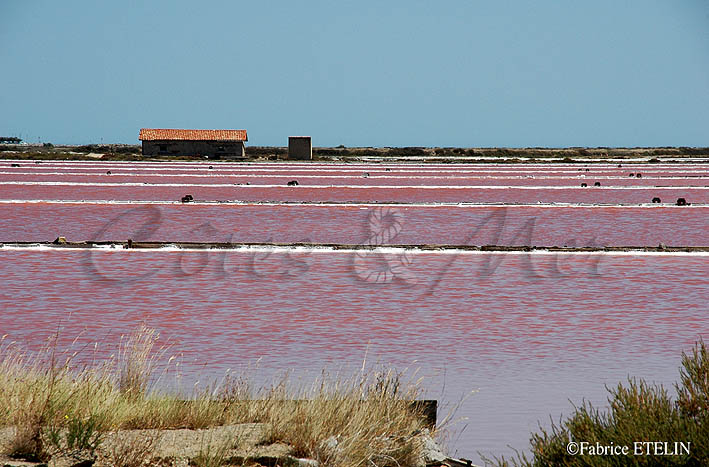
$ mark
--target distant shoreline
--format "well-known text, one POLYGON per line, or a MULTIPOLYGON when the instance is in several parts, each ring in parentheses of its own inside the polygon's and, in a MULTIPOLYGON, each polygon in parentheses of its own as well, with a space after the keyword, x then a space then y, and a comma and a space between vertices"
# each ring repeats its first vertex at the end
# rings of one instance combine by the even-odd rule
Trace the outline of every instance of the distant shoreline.
MULTIPOLYGON (((578 147, 560 148, 468 148, 446 147, 351 147, 313 147, 313 161, 369 162, 390 161, 455 163, 493 163, 497 162, 516 163, 572 162, 612 162, 616 161, 641 162, 691 161, 695 159, 709 158, 709 147, 672 147, 618 148, 603 147, 589 148, 578 147)), ((0 144, 0 158, 7 159, 51 160, 97 160, 152 161, 171 160, 194 161, 207 160, 202 156, 162 157, 144 157, 140 145, 112 144, 90 145, 56 145, 46 144, 0 144)), ((249 146, 244 159, 208 159, 214 161, 287 161, 287 147, 249 146)))

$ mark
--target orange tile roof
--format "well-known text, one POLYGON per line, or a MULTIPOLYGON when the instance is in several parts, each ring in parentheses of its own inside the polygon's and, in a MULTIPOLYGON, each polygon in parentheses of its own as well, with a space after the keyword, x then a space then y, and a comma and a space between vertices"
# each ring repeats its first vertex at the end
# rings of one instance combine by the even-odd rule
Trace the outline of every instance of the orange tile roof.
POLYGON ((145 141, 160 140, 180 140, 201 141, 205 140, 216 141, 248 141, 246 130, 197 130, 175 129, 157 129, 141 128, 139 135, 139 140, 145 141))

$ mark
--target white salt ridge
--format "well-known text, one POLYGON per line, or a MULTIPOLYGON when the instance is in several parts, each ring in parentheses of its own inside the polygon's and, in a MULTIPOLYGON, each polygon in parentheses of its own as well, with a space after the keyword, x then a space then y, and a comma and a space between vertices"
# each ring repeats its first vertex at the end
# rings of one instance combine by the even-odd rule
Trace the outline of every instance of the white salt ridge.
MULTIPOLYGON (((88 170, 103 170, 115 168, 134 170, 144 170, 157 169, 169 171, 187 170, 212 171, 229 169, 251 171, 267 170, 308 171, 341 171, 384 170, 388 168, 392 170, 409 171, 419 169, 425 171, 491 170, 514 171, 547 171, 551 169, 561 169, 572 172, 587 168, 584 164, 553 163, 523 164, 502 163, 498 164, 446 164, 424 163, 416 164, 406 163, 402 164, 390 163, 252 163, 245 162, 237 163, 204 162, 177 163, 179 162, 160 163, 108 161, 102 162, 68 162, 54 161, 37 164, 33 161, 17 160, 1 160, 0 165, 5 164, 8 169, 12 163, 18 164, 23 168, 84 168, 88 170), (209 170, 210 165, 215 168, 209 170)), ((647 164, 630 163, 623 166, 622 170, 637 170, 686 169, 697 169, 697 163, 681 163, 691 161, 706 162, 705 157, 696 159, 683 159, 680 163, 663 164, 659 163, 647 164)), ((620 170, 615 163, 593 163, 593 170, 620 170)), ((624 162, 622 159, 615 162, 624 162)))
POLYGON ((232 200, 228 201, 193 201, 186 203, 179 201, 157 200, 72 200, 50 199, 0 199, 0 204, 84 204, 107 205, 184 205, 184 204, 204 206, 230 205, 239 206, 298 206, 321 207, 422 207, 433 208, 448 207, 471 208, 502 207, 528 207, 551 208, 626 208, 630 207, 649 208, 671 208, 692 209, 709 207, 707 203, 693 203, 683 206, 667 203, 630 203, 626 204, 578 203, 484 203, 461 202, 403 203, 319 202, 277 202, 265 201, 261 202, 232 200))
POLYGON ((90 247, 57 247, 39 244, 25 245, 0 244, 0 250, 7 251, 51 251, 74 252, 96 251, 103 252, 149 253, 164 252, 188 252, 203 253, 207 252, 264 253, 320 253, 361 254, 372 252, 395 255, 405 254, 410 255, 482 255, 486 256, 495 255, 560 255, 593 256, 599 255, 612 256, 709 256, 709 251, 645 251, 639 248, 625 251, 556 251, 541 249, 526 251, 486 251, 450 248, 439 250, 432 250, 410 247, 379 247, 375 249, 348 249, 314 245, 310 246, 298 245, 289 246, 277 245, 243 245, 227 248, 200 248, 180 247, 176 245, 167 245, 157 248, 139 248, 125 249, 121 244, 90 247))
MULTIPOLYGON (((567 167, 524 167, 518 166, 496 167, 484 167, 476 168, 468 166, 458 167, 434 167, 426 166, 422 167, 389 168, 392 175, 404 173, 412 173, 416 174, 427 173, 433 174, 448 173, 458 174, 488 172, 495 173, 505 173, 509 172, 518 174, 559 172, 578 175, 585 174, 592 175, 605 172, 617 173, 622 172, 626 176, 632 171, 638 171, 643 174, 650 174, 654 172, 673 173, 689 173, 707 174, 707 170, 697 170, 696 166, 683 167, 673 166, 665 168, 655 166, 647 167, 636 167, 621 170, 613 167, 603 168, 594 167, 593 172, 580 171, 567 167)), ((117 170, 140 173, 151 170, 158 170, 162 172, 175 172, 203 174, 216 174, 226 171, 247 174, 255 172, 266 172, 285 176, 297 174, 342 172, 360 175, 367 171, 378 172, 386 172, 386 167, 366 166, 359 168, 346 167, 340 168, 319 168, 315 167, 293 168, 253 168, 239 167, 214 169, 202 168, 141 167, 117 167, 113 166, 97 167, 86 167, 68 166, 65 170, 85 170, 85 173, 99 175, 104 174, 108 170, 117 170)), ((53 170, 63 170, 63 167, 44 166, 36 169, 53 170)), ((12 174, 22 172, 14 171, 8 171, 12 174)), ((11 167, 1 167, 6 170, 11 167)))
MULTIPOLYGON (((541 180, 568 180, 573 182, 590 179, 601 180, 627 180, 631 177, 619 175, 587 175, 583 173, 579 173, 573 176, 563 175, 435 175, 368 175, 367 179, 442 179, 449 180, 460 179, 541 180)), ((177 177, 210 178, 235 178, 239 177, 256 178, 276 178, 289 176, 289 174, 248 174, 230 173, 188 174, 182 173, 178 174, 152 173, 113 173, 109 175, 99 172, 4 172, 0 171, 0 175, 45 176, 82 176, 105 177, 166 177, 173 178, 177 177)), ((697 175, 671 176, 656 176, 650 175, 644 176, 643 180, 709 180, 709 172, 704 172, 697 175)), ((325 179, 365 179, 359 172, 352 175, 305 175, 304 178, 325 179)), ((681 170, 676 173, 686 173, 681 170)))
POLYGON ((672 190, 682 189, 695 190, 708 190, 709 186, 594 186, 590 187, 568 186, 530 186, 508 185, 300 185, 292 187, 287 187, 283 184, 264 184, 260 185, 226 184, 221 183, 209 184, 201 183, 197 184, 181 183, 152 183, 124 182, 120 183, 44 181, 0 181, 0 185, 39 186, 81 186, 104 187, 201 187, 247 189, 278 188, 286 188, 290 190, 304 189, 357 189, 361 190, 382 189, 428 189, 443 190, 448 189, 452 190, 465 189, 492 190, 507 190, 511 189, 530 190, 572 190, 576 189, 591 190, 672 190))

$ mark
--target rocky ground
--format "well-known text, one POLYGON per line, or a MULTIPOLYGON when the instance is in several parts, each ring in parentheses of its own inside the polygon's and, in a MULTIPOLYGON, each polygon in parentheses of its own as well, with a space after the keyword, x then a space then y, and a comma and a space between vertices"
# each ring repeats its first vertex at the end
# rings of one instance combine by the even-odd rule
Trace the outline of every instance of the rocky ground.
MULTIPOLYGON (((15 459, 0 453, 0 467, 29 467, 54 466, 58 467, 117 466, 133 467, 148 466, 174 467, 232 465, 248 467, 266 466, 295 467, 313 467, 331 465, 327 459, 317 460, 298 457, 291 446, 269 440, 269 425, 257 423, 251 423, 195 430, 189 429, 161 430, 123 430, 106 433, 97 449, 92 452, 87 450, 77 451, 49 447, 50 460, 43 462, 33 462, 21 459, 15 459)), ((425 433, 422 439, 422 453, 419 464, 410 467, 472 466, 470 462, 447 458, 432 438, 425 433)), ((15 433, 15 427, 0 428, 0 452, 7 452, 15 433)), ((326 454, 330 452, 334 458, 338 447, 336 438, 323 441, 321 451, 326 454)))

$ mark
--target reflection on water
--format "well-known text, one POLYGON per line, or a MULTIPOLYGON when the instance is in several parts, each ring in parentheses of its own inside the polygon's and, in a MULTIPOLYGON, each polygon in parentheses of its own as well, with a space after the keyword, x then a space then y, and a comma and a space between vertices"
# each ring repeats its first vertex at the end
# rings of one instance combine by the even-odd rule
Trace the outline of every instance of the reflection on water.
POLYGON ((300 242, 354 244, 365 243, 370 233, 370 217, 385 210, 395 212, 399 228, 395 237, 381 238, 378 244, 589 246, 656 246, 661 243, 672 246, 704 246, 709 244, 709 206, 684 208, 674 207, 620 207, 452 206, 391 206, 387 207, 327 205, 195 205, 11 203, 2 205, 3 215, 0 219, 0 241, 51 241, 61 235, 72 241, 98 240, 124 241, 128 238, 138 241, 280 243, 300 242))
POLYGON ((2 199, 45 200, 151 200, 178 201, 187 193, 192 194, 195 200, 217 201, 272 202, 337 202, 380 203, 384 202, 407 203, 520 203, 528 204, 543 203, 628 204, 650 203, 655 196, 672 203, 682 196, 690 203, 709 204, 709 187, 604 186, 600 187, 523 187, 513 186, 461 187, 437 186, 420 187, 412 186, 389 187, 375 186, 300 186, 296 187, 278 186, 184 186, 146 185, 128 186, 124 184, 106 185, 79 185, 68 182, 64 185, 38 184, 29 185, 21 184, 4 185, 0 194, 2 199))
POLYGON ((121 337, 142 322, 158 329, 178 356, 185 383, 219 378, 228 370, 258 364, 258 378, 265 381, 279 371, 293 369, 306 380, 323 369, 357 371, 365 360, 421 370, 430 397, 441 400, 441 417, 459 404, 450 446, 458 455, 480 461, 476 452, 499 455, 526 448, 530 432, 585 398, 601 406, 607 400, 604 385, 613 385, 631 375, 667 384, 676 380, 681 351, 708 334, 709 256, 697 254, 566 254, 419 252, 384 247, 393 244, 588 246, 659 245, 706 246, 707 212, 709 173, 705 164, 430 164, 207 163, 59 162, 0 161, 0 242, 50 241, 61 235, 72 241, 94 240, 187 242, 330 243, 382 246, 374 252, 261 249, 242 251, 0 249, 0 334, 30 350, 40 349, 59 328, 61 348, 84 350, 101 343, 82 363, 114 354, 121 337), (189 193, 197 200, 278 201, 295 205, 173 204, 189 193), (521 203, 517 206, 433 206, 439 203, 521 203), (401 202, 397 206, 300 204, 304 202, 380 203, 401 202), (647 206, 559 206, 550 203, 643 204, 647 206), (670 206, 681 196, 695 206, 670 206), (67 204, 41 200, 100 200, 67 204), (298 187, 281 186, 293 179, 301 181, 298 187), (658 196, 665 205, 647 205, 658 196), (168 201, 151 205, 138 200, 168 201))
MULTIPOLYGON (((227 370, 259 359, 264 373, 291 368, 306 371, 361 365, 364 356, 401 367, 418 366, 428 378, 429 395, 450 406, 473 388, 480 391, 464 401, 456 415, 468 418, 467 427, 452 445, 461 455, 476 458, 476 451, 501 454, 511 452, 505 446, 526 447, 529 432, 550 415, 570 412, 569 398, 577 402, 584 396, 598 403, 605 401, 604 384, 613 384, 630 374, 666 382, 674 380, 681 350, 689 348, 698 337, 708 335, 709 256, 645 255, 454 254, 412 253, 405 269, 409 280, 367 281, 356 271, 352 252, 305 252, 263 251, 245 252, 0 250, 0 273, 4 279, 0 295, 0 332, 32 349, 38 349, 61 324, 64 346, 79 334, 78 343, 114 342, 142 321, 156 328, 183 353, 185 377, 218 378, 227 370)), ((109 344, 100 347, 107 357, 113 349, 109 344)))

